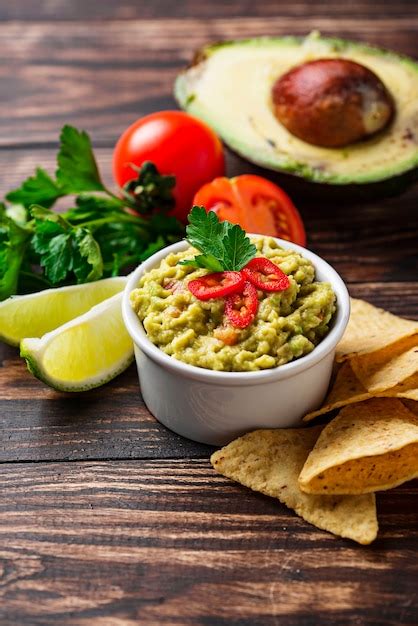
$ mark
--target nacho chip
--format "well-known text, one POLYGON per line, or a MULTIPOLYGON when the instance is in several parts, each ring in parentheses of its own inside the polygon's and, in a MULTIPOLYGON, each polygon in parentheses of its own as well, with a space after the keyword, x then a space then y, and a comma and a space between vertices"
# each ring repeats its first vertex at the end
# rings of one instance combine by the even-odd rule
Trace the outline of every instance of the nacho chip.
POLYGON ((408 410, 400 400, 393 398, 374 398, 363 402, 343 408, 334 420, 324 427, 300 474, 299 484, 304 493, 317 494, 362 494, 391 488, 418 476, 418 417, 408 410))
POLYGON ((357 355, 370 354, 391 346, 404 339, 418 333, 418 322, 401 318, 362 300, 351 298, 351 313, 349 322, 343 338, 337 346, 336 357, 337 361, 342 361, 357 355))
POLYGON ((308 413, 302 420, 309 421, 336 408, 340 408, 348 404, 362 401, 368 399, 373 396, 365 388, 358 379, 354 373, 349 362, 344 362, 338 372, 334 382, 321 408, 315 411, 308 413))
MULTIPOLYGON (((418 401, 418 388, 414 388, 414 389, 407 390, 402 393, 398 394, 397 393, 397 397, 408 399, 415 402, 416 404, 418 401)), ((409 409, 413 412, 417 410, 409 409)))
POLYGON ((344 362, 341 367, 331 388, 321 408, 307 414, 302 420, 309 421, 323 414, 344 406, 369 399, 375 396, 380 397, 387 397, 408 398, 414 400, 418 400, 418 373, 414 374, 400 383, 392 387, 381 392, 370 393, 361 383, 353 371, 350 362, 344 362))
POLYGON ((298 477, 306 459, 321 431, 322 426, 306 429, 258 430, 243 436, 213 454, 210 460, 216 471, 254 490, 278 499, 308 522, 322 529, 343 537, 349 538, 362 544, 370 544, 376 537, 378 528, 374 493, 361 496, 314 496, 301 493, 298 484, 298 477))
POLYGON ((388 396, 392 392, 396 392, 392 394, 399 398, 403 398, 418 401, 418 372, 395 387, 377 395, 388 396))
POLYGON ((389 389, 402 382, 418 372, 418 334, 391 346, 380 352, 354 357, 350 360, 351 366, 355 374, 365 388, 373 394, 389 389))

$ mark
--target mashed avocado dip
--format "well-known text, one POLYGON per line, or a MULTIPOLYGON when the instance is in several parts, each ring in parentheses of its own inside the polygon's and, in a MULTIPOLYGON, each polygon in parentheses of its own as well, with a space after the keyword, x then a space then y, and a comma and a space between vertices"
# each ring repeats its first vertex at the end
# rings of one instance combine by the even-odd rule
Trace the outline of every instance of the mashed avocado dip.
POLYGON ((194 297, 187 288, 187 283, 208 273, 208 270, 178 265, 179 260, 193 257, 196 251, 192 247, 182 252, 169 254, 158 267, 148 272, 140 279, 138 287, 131 294, 132 306, 142 323, 150 341, 167 354, 179 360, 199 367, 221 371, 255 371, 276 367, 311 352, 328 332, 330 321, 335 310, 335 296, 330 283, 315 282, 315 269, 312 263, 296 251, 281 248, 272 238, 266 237, 251 238, 257 249, 257 256, 264 256, 278 265, 289 276, 290 286, 285 291, 270 293, 259 291, 259 306, 254 322, 242 330, 229 325, 224 314, 225 302, 223 298, 201 301, 194 297))

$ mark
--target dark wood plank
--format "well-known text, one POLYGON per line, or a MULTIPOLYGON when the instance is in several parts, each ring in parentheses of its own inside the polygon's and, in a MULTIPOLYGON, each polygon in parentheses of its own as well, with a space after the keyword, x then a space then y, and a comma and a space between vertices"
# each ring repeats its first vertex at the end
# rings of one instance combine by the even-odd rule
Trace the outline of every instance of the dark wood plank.
POLYGON ((415 0, 404 0, 389 4, 383 0, 356 0, 349 4, 336 2, 328 5, 316 0, 311 1, 308 8, 306 1, 297 0, 290 3, 282 3, 275 0, 264 0, 261 4, 250 0, 213 0, 209 3, 199 3, 194 0, 177 0, 173 2, 169 0, 124 0, 120 3, 113 0, 101 0, 101 2, 86 2, 82 0, 72 0, 71 4, 64 0, 56 0, 52 3, 45 0, 33 0, 29 3, 24 0, 16 0, 0 5, 0 20, 34 21, 47 20, 55 21, 68 20, 84 21, 89 20, 118 20, 180 18, 203 18, 248 16, 255 17, 275 17, 279 15, 300 17, 308 15, 339 19, 355 16, 369 18, 371 12, 377 21, 391 17, 404 17, 405 14, 418 16, 418 8, 415 0))
POLYGON ((418 319, 418 306, 417 291, 418 287, 417 282, 411 283, 404 282, 402 283, 379 283, 363 282, 365 283, 348 284, 349 291, 352 297, 361 298, 366 300, 379 307, 384 308, 399 316, 415 319, 418 319))
MULTIPOLYGON (((418 185, 399 197, 378 200, 360 201, 348 205, 339 205, 334 201, 302 199, 298 205, 305 223, 308 236, 308 247, 331 263, 347 282, 377 281, 415 281, 417 276, 418 258, 418 213, 416 209, 418 196, 418 185)), ((0 197, 19 184, 27 176, 32 173, 37 165, 42 165, 52 172, 55 166, 56 146, 45 149, 0 150, 0 197)), ((96 152, 102 173, 108 184, 112 186, 111 171, 112 150, 99 148, 96 152)), ((229 175, 252 172, 251 165, 231 158, 228 163, 229 175)), ((412 315, 417 311, 406 301, 404 310, 395 309, 401 314, 412 315)))
POLYGON ((79 395, 71 395, 55 392, 33 378, 16 355, 11 361, 3 362, 3 367, 0 371, 0 421, 2 432, 0 439, 0 461, 17 461, 141 458, 175 458, 195 456, 207 456, 209 447, 183 438, 168 430, 151 416, 143 403, 134 366, 105 387, 79 395))
POLYGON ((2 94, 0 106, 0 146, 19 145, 31 142, 55 141, 60 127, 66 122, 87 127, 96 138, 110 146, 127 125, 140 116, 152 111, 175 106, 171 93, 174 79, 179 70, 189 62, 195 49, 208 42, 214 40, 272 34, 276 35, 305 34, 316 28, 327 34, 339 35, 382 45, 411 55, 416 54, 418 19, 411 16, 394 17, 375 10, 372 21, 353 13, 339 22, 325 14, 317 17, 308 10, 296 16, 278 15, 268 19, 261 17, 241 17, 237 8, 237 18, 223 17, 212 19, 181 19, 97 21, 87 22, 57 22, 52 27, 50 22, 4 22, 0 25, 0 45, 3 61, 0 71, 2 94))
POLYGON ((170 431, 154 419, 145 407, 140 392, 136 370, 134 365, 105 387, 80 394, 67 394, 54 391, 30 375, 15 349, 1 345, 0 350, 0 462, 17 460, 22 461, 57 460, 143 458, 175 458, 207 455, 211 448, 183 438, 170 431))
MULTIPOLYGON (((104 388, 78 396, 55 393, 30 375, 14 349, 0 346, 0 502, 0 624, 110 626, 196 624, 203 626, 317 626, 318 622, 342 626, 414 625, 418 622, 417 579, 417 481, 378 495, 380 534, 375 544, 364 548, 314 529, 276 502, 240 487, 214 474, 207 460, 211 449, 180 438, 157 423, 142 404, 134 366, 104 388)), ((134 0, 90 2, 55 0, 14 1, 0 5, 0 44, 2 49, 0 115, 0 196, 29 174, 38 163, 53 169, 53 152, 60 127, 67 122, 86 128, 93 136, 106 177, 110 178, 111 147, 122 130, 137 117, 154 110, 176 106, 170 93, 175 75, 190 59, 194 49, 211 40, 267 34, 306 34, 310 29, 366 41, 416 56, 418 4, 413 0, 387 4, 381 0, 353 0, 351 4, 271 0, 198 3, 191 0, 134 0)), ((401 315, 418 318, 418 286, 416 282, 418 226, 416 187, 400 198, 354 203, 349 208, 312 199, 299 205, 309 233, 309 246, 330 261, 349 283, 350 292, 401 315)), ((251 170, 241 169, 230 159, 230 174, 251 170)))
POLYGON ((305 523, 277 501, 255 494, 215 474, 207 461, 184 461, 3 465, 0 477, 0 490, 7 495, 0 502, 1 571, 0 578, 0 620, 2 624, 42 625, 93 624, 105 625, 166 624, 261 626, 317 626, 318 620, 338 626, 416 624, 417 610, 416 577, 417 517, 409 502, 416 493, 417 482, 378 495, 380 534, 373 546, 365 547, 332 536, 305 523))
MULTIPOLYGON (((105 387, 78 395, 55 392, 29 374, 16 349, 2 345, 0 351, 0 462, 19 461, 103 459, 205 457, 209 454, 210 448, 182 438, 169 431, 151 416, 143 403, 134 366, 105 387)), ((351 295, 365 298, 379 306, 385 306, 393 312, 418 318, 418 283, 364 283, 349 285, 351 295)))

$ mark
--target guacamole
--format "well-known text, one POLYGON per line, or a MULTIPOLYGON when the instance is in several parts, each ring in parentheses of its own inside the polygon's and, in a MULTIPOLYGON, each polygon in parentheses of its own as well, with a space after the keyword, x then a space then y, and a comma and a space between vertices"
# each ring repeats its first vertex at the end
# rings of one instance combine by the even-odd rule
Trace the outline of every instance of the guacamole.
POLYGON ((169 254, 158 267, 148 272, 140 279, 138 287, 131 294, 132 306, 142 323, 150 341, 167 354, 183 362, 200 367, 220 371, 255 371, 277 367, 311 352, 329 330, 329 324, 335 310, 335 295, 329 283, 315 281, 315 269, 312 263, 296 251, 281 248, 274 239, 267 237, 251 238, 257 249, 257 256, 263 256, 275 263, 289 276, 290 286, 283 292, 270 292, 258 291, 259 307, 254 321, 244 329, 235 328, 229 324, 224 314, 225 302, 223 298, 201 301, 191 294, 187 287, 189 281, 207 274, 208 270, 178 265, 179 260, 193 257, 197 251, 191 247, 183 252, 169 254))

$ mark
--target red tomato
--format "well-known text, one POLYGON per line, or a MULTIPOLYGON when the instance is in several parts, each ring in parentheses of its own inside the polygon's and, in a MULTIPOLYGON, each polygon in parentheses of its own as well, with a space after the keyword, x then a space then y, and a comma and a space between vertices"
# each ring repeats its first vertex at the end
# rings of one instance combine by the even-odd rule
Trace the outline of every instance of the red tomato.
POLYGON ((261 234, 279 237, 301 245, 306 245, 306 234, 301 217, 288 195, 280 188, 265 178, 254 175, 243 175, 230 179, 224 177, 218 178, 203 186, 194 197, 193 204, 203 206, 208 210, 214 210, 221 221, 226 220, 238 224, 249 233, 261 234))
POLYGON ((152 161, 157 167, 161 174, 176 175, 176 186, 174 190, 176 204, 173 214, 184 222, 191 208, 194 195, 200 187, 215 177, 223 175, 225 170, 222 144, 214 132, 201 121, 181 111, 161 111, 143 117, 126 129, 117 142, 113 156, 113 175, 120 188, 128 181, 137 177, 137 173, 129 164, 139 166, 146 160, 152 161))

